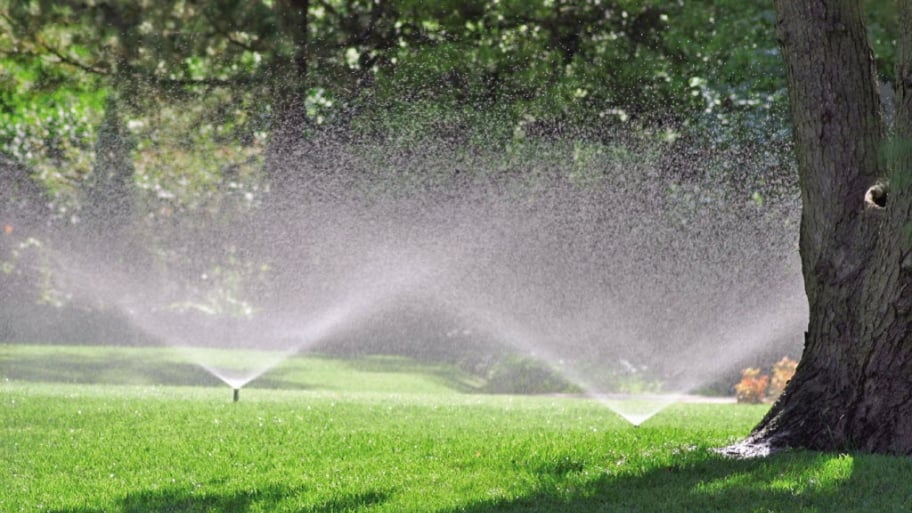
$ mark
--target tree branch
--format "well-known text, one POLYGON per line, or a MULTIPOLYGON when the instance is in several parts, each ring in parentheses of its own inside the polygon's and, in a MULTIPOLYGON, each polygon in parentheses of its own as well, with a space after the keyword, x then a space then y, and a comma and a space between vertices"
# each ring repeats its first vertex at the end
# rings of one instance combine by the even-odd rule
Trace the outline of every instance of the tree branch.
POLYGON ((200 79, 170 78, 162 77, 135 72, 128 75, 135 79, 147 82, 161 87, 190 86, 221 87, 256 84, 256 80, 250 76, 238 76, 225 79, 208 78, 200 79))
POLYGON ((375 0, 371 13, 371 17, 367 26, 363 32, 354 38, 353 45, 360 45, 367 41, 370 36, 375 32, 377 24, 382 16, 383 16, 384 6, 383 0, 375 0))
POLYGON ((224 37, 229 43, 239 47, 240 48, 252 52, 258 52, 261 50, 254 46, 250 45, 238 40, 232 36, 230 31, 223 27, 219 22, 208 10, 204 9, 205 16, 211 25, 215 30, 215 34, 224 37))
POLYGON ((338 16, 338 12, 335 9, 330 3, 325 0, 318 0, 319 5, 325 9, 328 12, 334 16, 338 16))
MULTIPOLYGON (((246 75, 231 77, 226 79, 210 78, 195 79, 189 78, 173 78, 158 76, 137 71, 132 71, 125 74, 128 78, 162 87, 200 86, 209 87, 227 87, 252 84, 256 83, 255 77, 246 75)), ((68 56, 57 49, 39 40, 38 46, 58 59, 60 64, 72 66, 91 74, 109 77, 115 75, 112 70, 83 63, 68 56)), ((41 53, 30 51, 0 51, 0 53, 10 56, 21 55, 38 58, 42 57, 41 53)))
POLYGON ((111 70, 102 68, 93 65, 89 65, 81 62, 66 55, 57 49, 49 45, 39 38, 36 41, 41 48, 58 58, 63 63, 80 69, 88 73, 106 76, 111 75, 111 70))

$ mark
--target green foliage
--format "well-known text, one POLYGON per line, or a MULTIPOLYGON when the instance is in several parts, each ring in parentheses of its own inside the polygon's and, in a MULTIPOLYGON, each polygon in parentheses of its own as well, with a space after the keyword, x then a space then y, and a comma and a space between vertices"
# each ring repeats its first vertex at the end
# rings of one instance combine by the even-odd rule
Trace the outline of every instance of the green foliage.
POLYGON ((874 52, 878 73, 879 80, 890 83, 895 82, 896 42, 897 35, 900 30, 896 2, 888 0, 868 0, 864 3, 867 16, 868 37, 874 52))
POLYGON ((30 168, 34 177, 47 189, 62 211, 72 210, 78 184, 89 176, 92 166, 96 124, 100 121, 105 93, 78 86, 46 90, 48 82, 54 82, 56 78, 45 76, 49 70, 38 62, 20 63, 8 59, 0 61, 2 88, 0 92, 0 151, 30 168))
POLYGON ((702 112, 724 120, 736 111, 768 110, 785 84, 773 29, 772 10, 730 2, 688 6, 655 2, 571 3, 544 1, 539 2, 478 2, 460 9, 413 9, 395 23, 400 43, 385 54, 375 50, 377 60, 387 64, 376 68, 376 86, 370 94, 382 104, 398 101, 406 90, 406 101, 431 98, 442 103, 475 106, 510 105, 516 118, 529 115, 552 123, 594 118, 610 122, 626 122, 631 115, 680 120, 702 112), (425 38, 410 37, 409 27, 425 38))
MULTIPOLYGON (((682 5, 640 0, 609 3, 552 1, 394 2, 343 1, 311 2, 306 84, 288 68, 296 44, 281 2, 214 2, 201 4, 173 1, 151 3, 21 2, 0 10, 2 67, 0 99, 0 148, 31 167, 65 212, 79 208, 78 185, 93 173, 95 140, 110 90, 125 101, 122 116, 137 144, 133 154, 136 186, 173 199, 166 209, 202 208, 218 182, 238 182, 224 172, 261 163, 279 90, 305 90, 305 115, 314 122, 369 124, 376 130, 420 130, 413 122, 415 106, 442 119, 456 112, 468 123, 502 131, 518 137, 556 134, 571 126, 597 128, 644 119, 674 120, 673 126, 729 124, 734 127, 751 126, 784 103, 782 72, 769 7, 730 1, 682 5), (180 174, 184 188, 166 182, 180 174)), ((768 137, 769 126, 762 123, 743 138, 768 137)), ((138 215, 160 211, 140 196, 138 215)))
POLYGON ((568 392, 572 393, 579 392, 578 387, 564 379, 552 369, 545 364, 530 358, 515 356, 506 356, 499 359, 488 371, 486 379, 485 391, 493 393, 524 394, 568 392))
POLYGON ((889 188, 894 191, 907 191, 912 184, 912 168, 909 164, 912 153, 912 140, 904 139, 897 137, 892 137, 885 143, 882 153, 882 158, 885 162, 886 168, 890 170, 889 181, 889 188))

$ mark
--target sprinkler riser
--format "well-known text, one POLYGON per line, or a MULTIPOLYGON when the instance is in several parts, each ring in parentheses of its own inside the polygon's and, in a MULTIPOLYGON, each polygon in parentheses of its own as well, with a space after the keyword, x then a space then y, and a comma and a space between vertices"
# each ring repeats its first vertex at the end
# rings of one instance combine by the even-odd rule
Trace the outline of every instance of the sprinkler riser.
POLYGON ((234 388, 233 391, 233 402, 238 402, 239 400, 239 390, 238 388, 234 388))

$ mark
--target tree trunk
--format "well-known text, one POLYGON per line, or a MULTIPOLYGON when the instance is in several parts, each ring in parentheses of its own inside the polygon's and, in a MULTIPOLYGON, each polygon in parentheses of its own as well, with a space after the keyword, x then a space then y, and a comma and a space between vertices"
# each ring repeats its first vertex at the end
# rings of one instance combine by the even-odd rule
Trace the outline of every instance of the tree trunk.
MULTIPOLYGON (((0 231, 8 235, 14 231, 34 236, 34 230, 39 230, 50 221, 51 214, 45 192, 32 178, 30 170, 25 166, 4 153, 0 152, 0 231)), ((4 256, 0 248, 0 259, 4 256)), ((1 249, 4 244, 0 243, 1 249)))
MULTIPOLYGON (((803 206, 800 234, 800 250, 810 315, 802 360, 785 393, 746 440, 726 450, 735 455, 755 455, 786 447, 912 454, 912 286, 912 264, 906 228, 912 212, 912 197, 906 187, 894 186, 888 197, 886 182, 888 168, 908 167, 908 159, 899 151, 891 162, 881 158, 887 145, 872 56, 859 0, 776 1, 778 33, 786 64, 803 206)), ((908 136, 910 110, 906 84, 899 87, 897 125, 908 136)), ((908 61, 899 72, 908 74, 908 61)))
POLYGON ((295 186, 301 166, 301 147, 307 126, 306 98, 308 67, 308 18, 309 0, 277 0, 275 4, 276 19, 280 29, 293 43, 293 55, 278 63, 274 71, 272 92, 273 100, 273 118, 270 130, 270 137, 266 153, 266 169, 270 179, 274 203, 283 204, 283 198, 293 200, 289 198, 295 186))
POLYGON ((83 210, 83 222, 93 242, 104 241, 112 244, 120 238, 122 230, 133 217, 133 183, 134 168, 132 158, 132 141, 120 113, 119 105, 120 100, 116 91, 109 93, 106 103, 104 116, 98 131, 95 149, 95 158, 91 180, 86 186, 83 210))

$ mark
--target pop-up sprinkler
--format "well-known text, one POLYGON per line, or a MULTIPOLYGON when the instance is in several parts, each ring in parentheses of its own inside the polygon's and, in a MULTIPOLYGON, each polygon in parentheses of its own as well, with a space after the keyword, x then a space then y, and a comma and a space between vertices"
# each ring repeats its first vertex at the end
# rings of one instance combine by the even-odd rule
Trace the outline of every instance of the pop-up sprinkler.
POLYGON ((239 388, 234 388, 233 391, 233 402, 238 402, 239 400, 239 388))

